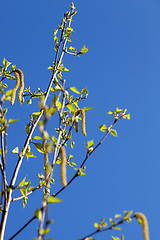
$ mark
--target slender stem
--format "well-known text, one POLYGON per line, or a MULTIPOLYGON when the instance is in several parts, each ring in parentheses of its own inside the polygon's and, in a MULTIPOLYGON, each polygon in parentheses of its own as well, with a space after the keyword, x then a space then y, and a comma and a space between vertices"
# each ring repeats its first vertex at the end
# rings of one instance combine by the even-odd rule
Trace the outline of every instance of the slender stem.
POLYGON ((34 217, 31 218, 23 227, 10 238, 8 239, 10 240, 14 239, 17 235, 27 227, 32 221, 36 219, 35 215, 34 217))
MULTIPOLYGON (((26 196, 28 196, 37 190, 42 188, 43 187, 39 185, 32 190, 27 193, 26 196)), ((12 201, 17 201, 22 199, 25 197, 23 196, 19 196, 21 197, 12 198, 11 201, 14 202, 12 201)))
MULTIPOLYGON (((60 124, 59 128, 60 130, 57 141, 54 152, 54 155, 52 163, 52 168, 51 173, 48 177, 47 182, 47 187, 49 183, 52 176, 52 175, 54 168, 59 152, 59 145, 62 133, 63 133, 62 124, 62 116, 63 110, 65 106, 65 92, 63 91, 62 90, 63 94, 62 105, 60 113, 60 124)), ((61 36, 59 45, 58 50, 56 55, 55 68, 58 61, 58 65, 60 64, 63 58, 63 56, 65 52, 65 48, 67 41, 67 39, 63 40, 63 33, 68 19, 69 15, 67 15, 65 20, 64 22, 63 29, 61 33, 61 36), (60 46, 62 42, 63 42, 63 45, 61 54, 59 60, 57 61, 58 56, 58 52, 60 48, 60 46), (63 41, 64 40, 64 43, 63 41)), ((42 231, 44 223, 46 211, 48 203, 48 198, 46 195, 46 199, 45 197, 42 204, 42 216, 40 221, 40 225, 38 231, 38 239, 42 239, 42 231)), ((69 28, 71 24, 71 20, 68 25, 69 25, 69 28)), ((64 82, 63 86, 64 88, 65 80, 64 82)))
MULTIPOLYGON (((85 240, 94 235, 98 233, 107 231, 112 230, 116 227, 122 224, 129 219, 126 218, 125 220, 124 218, 120 220, 116 223, 108 227, 104 228, 99 228, 93 232, 80 239, 81 240, 85 240)), ((130 216, 130 218, 134 218, 134 214, 133 216, 130 216)))

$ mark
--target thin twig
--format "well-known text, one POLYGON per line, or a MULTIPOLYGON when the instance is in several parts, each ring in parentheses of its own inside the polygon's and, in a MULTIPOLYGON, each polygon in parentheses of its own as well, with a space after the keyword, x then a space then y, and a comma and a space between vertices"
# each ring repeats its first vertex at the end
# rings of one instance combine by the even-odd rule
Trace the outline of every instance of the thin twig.
MULTIPOLYGON (((112 230, 116 227, 122 224, 126 221, 128 220, 126 219, 122 219, 120 220, 116 223, 108 227, 99 229, 99 228, 93 232, 80 239, 81 240, 86 240, 90 237, 98 233, 107 231, 112 230)), ((133 216, 130 216, 130 218, 134 218, 134 214, 133 216)))
POLYGON ((13 239, 22 231, 34 220, 37 219, 35 216, 29 220, 23 227, 10 238, 7 240, 12 240, 13 239))
MULTIPOLYGON (((28 196, 37 190, 42 188, 41 184, 40 186, 39 184, 37 187, 27 193, 26 192, 26 196, 28 196)), ((16 201, 20 200, 24 198, 23 194, 22 196, 14 198, 11 199, 12 203, 14 201, 16 201)))
MULTIPOLYGON (((47 187, 49 183, 52 176, 52 174, 56 161, 58 154, 59 149, 59 145, 61 137, 63 131, 62 126, 62 116, 63 110, 65 106, 65 92, 63 91, 62 107, 60 113, 60 124, 59 128, 60 130, 57 141, 54 152, 54 157, 52 163, 52 169, 50 174, 47 179, 47 187)), ((65 48, 67 41, 67 39, 63 39, 63 34, 66 24, 68 20, 69 14, 68 16, 67 14, 66 19, 64 22, 63 29, 61 33, 61 36, 59 45, 56 56, 55 66, 55 68, 58 61, 58 65, 60 64, 63 58, 65 48), (59 60, 57 60, 58 56, 58 51, 63 40, 64 41, 61 54, 59 60)), ((42 208, 42 216, 41 218, 39 227, 38 232, 38 238, 41 239, 42 237, 42 231, 45 218, 46 211, 48 203, 48 198, 47 195, 45 199, 43 199, 42 208)), ((69 27, 71 24, 71 22, 69 22, 69 27)), ((64 82, 63 86, 65 84, 65 80, 64 82)))

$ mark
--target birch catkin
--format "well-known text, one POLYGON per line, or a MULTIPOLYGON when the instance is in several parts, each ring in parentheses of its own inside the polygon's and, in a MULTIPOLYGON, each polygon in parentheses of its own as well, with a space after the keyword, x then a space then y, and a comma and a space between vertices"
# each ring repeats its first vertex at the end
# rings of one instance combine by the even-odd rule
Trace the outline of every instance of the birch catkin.
MULTIPOLYGON (((78 119, 76 119, 74 120, 75 126, 75 130, 77 133, 79 129, 78 124, 78 119)), ((80 114, 80 110, 78 109, 76 109, 75 112, 75 117, 76 117, 80 114)))
POLYGON ((75 125, 75 130, 77 133, 79 129, 78 125, 78 122, 76 121, 74 121, 75 125))
POLYGON ((82 134, 85 136, 87 136, 85 122, 85 112, 82 108, 80 111, 81 113, 81 126, 82 134))
POLYGON ((16 70, 20 76, 20 84, 21 84, 18 94, 18 99, 20 103, 21 101, 21 100, 24 88, 24 76, 23 72, 19 69, 16 69, 16 70))
POLYGON ((48 164, 48 153, 46 148, 46 144, 47 140, 44 139, 42 145, 44 153, 45 167, 45 172, 48 164))
POLYGON ((15 101, 16 93, 17 90, 20 84, 20 88, 18 92, 18 99, 21 103, 21 100, 24 88, 24 76, 23 72, 19 69, 15 69, 14 73, 16 78, 16 84, 12 91, 11 101, 11 105, 13 105, 15 101))
POLYGON ((137 213, 134 214, 134 215, 136 218, 141 220, 142 221, 143 231, 144 240, 149 240, 149 233, 148 222, 146 216, 142 213, 137 212, 137 213))
POLYGON ((11 101, 11 105, 13 105, 15 101, 16 93, 17 90, 19 86, 20 82, 20 80, 18 72, 15 70, 14 72, 16 79, 16 84, 12 91, 11 101))
POLYGON ((62 145, 60 149, 61 159, 61 168, 60 172, 61 176, 61 182, 64 187, 68 186, 67 185, 66 169, 66 152, 64 147, 62 145))

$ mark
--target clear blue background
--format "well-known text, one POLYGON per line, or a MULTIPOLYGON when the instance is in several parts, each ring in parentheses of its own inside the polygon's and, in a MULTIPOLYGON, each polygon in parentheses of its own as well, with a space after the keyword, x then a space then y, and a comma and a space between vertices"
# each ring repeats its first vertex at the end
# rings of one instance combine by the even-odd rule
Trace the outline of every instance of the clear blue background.
MULTIPOLYGON (((85 142, 93 139, 96 144, 104 134, 99 131, 98 126, 104 123, 109 126, 114 119, 106 113, 110 110, 114 110, 118 107, 123 109, 127 108, 131 115, 131 120, 122 120, 116 126, 118 138, 109 136, 100 148, 91 156, 86 165, 87 175, 77 179, 58 196, 65 201, 51 207, 50 215, 54 220, 50 236, 57 240, 66 239, 74 240, 83 237, 94 230, 93 223, 105 217, 106 221, 117 213, 121 214, 125 210, 141 211, 148 217, 150 232, 150 239, 158 239, 159 234, 160 194, 159 184, 160 180, 160 147, 159 134, 160 110, 159 106, 160 96, 160 2, 156 0, 117 0, 79 1, 75 0, 74 3, 78 12, 72 24, 74 31, 71 45, 79 49, 85 44, 88 48, 88 53, 78 58, 65 55, 64 64, 71 71, 65 75, 68 87, 75 86, 80 90, 86 86, 89 90, 89 96, 87 100, 81 103, 81 107, 88 106, 94 109, 87 112, 87 135, 86 139, 81 134, 73 136, 77 142, 74 152, 68 150, 67 155, 73 154, 75 162, 80 165, 85 156, 85 142)), ((25 87, 31 86, 32 91, 40 87, 44 92, 51 76, 51 71, 46 69, 54 60, 53 30, 59 25, 64 12, 68 10, 71 2, 67 0, 51 1, 52 0, 26 1, 1 1, 1 15, 0 62, 4 57, 23 70, 25 77, 25 87)), ((29 123, 29 112, 38 111, 38 103, 35 99, 33 106, 21 106, 18 102, 8 111, 8 118, 17 118, 21 120, 8 128, 8 152, 17 146, 22 147, 26 136, 24 125, 29 123)), ((37 191, 29 197, 27 206, 23 210, 22 201, 13 203, 10 210, 5 239, 10 237, 33 216, 36 208, 41 206, 42 194, 37 191)), ((112 231, 98 234, 94 237, 98 240, 109 239, 113 236, 119 236, 123 233, 126 240, 142 239, 142 232, 141 227, 135 219, 131 224, 122 224, 123 232, 112 231)), ((36 159, 25 159, 17 180, 17 185, 25 175, 35 187, 38 183, 38 178, 33 176, 42 169, 43 157, 40 153, 36 159)), ((14 239, 25 240, 32 239, 37 236, 38 221, 35 221, 19 235, 14 239)), ((17 159, 15 155, 8 153, 7 166, 9 180, 13 172, 17 159)), ((61 186, 59 179, 59 166, 56 166, 55 178, 56 182, 55 193, 61 186)), ((55 118, 50 125, 51 134, 55 134, 54 130, 58 122, 55 118)), ((69 180, 75 172, 70 169, 68 175, 69 180)), ((13 83, 8 81, 7 83, 11 89, 13 83)), ((36 154, 33 146, 32 151, 36 154)), ((16 197, 21 193, 17 192, 16 197)))

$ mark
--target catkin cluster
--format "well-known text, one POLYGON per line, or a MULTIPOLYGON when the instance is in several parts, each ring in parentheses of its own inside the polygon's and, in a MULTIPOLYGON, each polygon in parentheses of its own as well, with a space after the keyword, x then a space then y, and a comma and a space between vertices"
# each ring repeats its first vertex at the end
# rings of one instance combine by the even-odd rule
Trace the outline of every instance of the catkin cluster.
MULTIPOLYGON (((85 136, 87 136, 86 130, 85 119, 85 113, 84 109, 76 109, 75 113, 75 117, 79 115, 80 113, 81 115, 81 126, 82 134, 85 136)), ((78 121, 75 120, 74 122, 75 124, 75 131, 78 132, 78 121)))
POLYGON ((136 217, 136 218, 141 220, 142 221, 143 231, 144 240, 149 240, 149 233, 148 222, 146 216, 142 213, 138 212, 133 215, 136 217))
POLYGON ((64 147, 62 145, 60 149, 61 161, 61 168, 60 172, 61 176, 61 182, 64 187, 68 186, 67 185, 67 181, 66 170, 66 152, 64 147))
POLYGON ((11 101, 11 105, 13 105, 15 101, 16 93, 17 90, 20 84, 20 88, 18 92, 18 99, 20 103, 21 101, 21 100, 24 88, 24 76, 23 72, 19 69, 15 69, 14 73, 16 78, 16 84, 12 91, 11 101))

